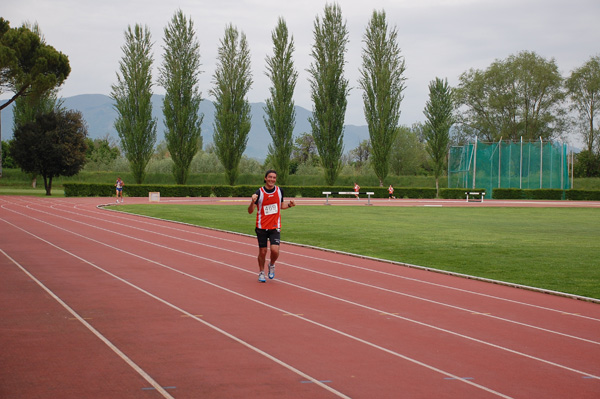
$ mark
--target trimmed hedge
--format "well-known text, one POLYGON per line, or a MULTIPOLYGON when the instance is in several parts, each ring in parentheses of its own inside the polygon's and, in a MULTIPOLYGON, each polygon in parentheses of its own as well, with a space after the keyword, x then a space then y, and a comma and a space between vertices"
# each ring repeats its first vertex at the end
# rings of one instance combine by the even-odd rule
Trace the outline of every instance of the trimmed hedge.
MULTIPOLYGON (((252 185, 229 186, 225 185, 137 185, 133 184, 125 186, 123 191, 125 196, 134 197, 146 197, 151 192, 160 192, 162 197, 249 197, 257 190, 258 186, 252 185)), ((493 199, 513 199, 560 200, 564 199, 596 201, 600 201, 600 190, 576 190, 542 189, 533 190, 525 189, 510 189, 498 188, 493 190, 493 199)), ((115 187, 111 184, 83 183, 64 183, 65 197, 109 197, 115 195, 115 187)), ((347 192, 353 190, 347 186, 282 186, 286 197, 323 197, 323 192, 347 192)), ((396 198, 429 199, 436 198, 436 188, 395 188, 394 194, 396 198)), ((459 188, 441 188, 440 193, 440 198, 447 199, 466 199, 465 193, 469 189, 459 188)), ((362 187, 360 192, 374 192, 373 198, 388 198, 387 187, 362 187)))
POLYGON ((496 199, 525 199, 524 194, 522 189, 511 189, 513 188, 508 189, 496 188, 498 189, 493 189, 493 198, 496 199))
POLYGON ((495 188, 493 191, 493 199, 514 199, 537 200, 565 200, 592 201, 600 201, 600 190, 577 190, 571 189, 567 190, 557 189, 517 189, 495 188))
POLYGON ((600 201, 600 190, 580 190, 573 189, 569 190, 565 190, 566 199, 571 200, 596 201, 600 201))
POLYGON ((474 189, 458 188, 450 188, 446 189, 440 189, 440 198, 449 199, 466 199, 466 192, 477 191, 485 191, 485 189, 479 188, 474 189))
POLYGON ((560 189, 517 189, 513 188, 509 189, 501 188, 495 188, 493 191, 493 199, 523 199, 546 200, 560 200, 564 199, 564 190, 560 189))

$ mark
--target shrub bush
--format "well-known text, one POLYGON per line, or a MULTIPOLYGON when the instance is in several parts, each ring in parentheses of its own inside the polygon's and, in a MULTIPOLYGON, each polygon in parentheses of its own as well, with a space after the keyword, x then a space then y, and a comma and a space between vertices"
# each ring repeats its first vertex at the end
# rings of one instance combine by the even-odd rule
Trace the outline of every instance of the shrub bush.
POLYGON ((449 199, 466 199, 466 195, 465 193, 469 191, 485 191, 485 189, 481 189, 479 188, 475 189, 455 188, 448 188, 444 189, 440 189, 440 198, 449 199))
POLYGON ((570 190, 565 190, 566 199, 571 200, 597 201, 600 201, 600 190, 577 190, 574 189, 570 190))
MULTIPOLYGON (((151 192, 160 192, 162 197, 250 197, 257 189, 259 185, 240 185, 236 186, 222 185, 189 185, 129 184, 124 187, 124 195, 131 197, 146 197, 151 192)), ((513 189, 495 188, 493 192, 493 199, 524 199, 547 200, 560 200, 564 199, 596 201, 600 200, 600 190, 576 190, 542 189, 535 190, 527 189, 513 189)), ((115 196, 114 184, 82 183, 64 183, 65 197, 100 197, 115 196)), ((315 198, 323 197, 323 192, 348 192, 353 191, 346 186, 293 186, 282 186, 285 196, 289 198, 296 197, 308 197, 315 198)), ((436 188, 401 187, 394 190, 395 198, 431 199, 436 198, 436 188)), ((440 192, 440 198, 449 199, 465 199, 466 188, 442 188, 440 192)), ((361 187, 361 192, 374 192, 373 198, 388 198, 387 187, 361 187)), ((481 188, 474 191, 481 191, 481 188)), ((330 196, 335 197, 336 193, 330 196)))
POLYGON ((493 190, 493 199, 519 199, 542 200, 580 200, 595 201, 600 200, 600 190, 577 190, 571 189, 567 190, 555 189, 508 189, 498 188, 493 190))

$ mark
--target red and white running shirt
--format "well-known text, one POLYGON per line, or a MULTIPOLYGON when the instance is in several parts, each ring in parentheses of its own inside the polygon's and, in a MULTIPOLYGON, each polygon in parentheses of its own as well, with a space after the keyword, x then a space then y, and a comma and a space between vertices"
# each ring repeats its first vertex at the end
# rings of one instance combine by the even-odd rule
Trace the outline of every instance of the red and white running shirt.
POLYGON ((283 201, 283 194, 281 189, 277 186, 275 186, 272 192, 269 192, 263 187, 257 190, 258 198, 256 202, 258 209, 256 223, 256 227, 262 229, 268 229, 268 230, 281 228, 281 222, 280 215, 281 205, 283 201))

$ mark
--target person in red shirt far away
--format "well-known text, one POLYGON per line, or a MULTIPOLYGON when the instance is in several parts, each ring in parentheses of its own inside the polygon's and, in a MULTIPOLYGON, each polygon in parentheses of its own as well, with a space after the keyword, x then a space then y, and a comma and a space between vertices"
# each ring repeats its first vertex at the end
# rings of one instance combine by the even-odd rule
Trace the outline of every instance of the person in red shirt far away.
POLYGON ((388 189, 389 195, 389 196, 388 200, 395 199, 394 195, 393 197, 394 189, 391 184, 388 189))
POLYGON ((265 175, 264 181, 265 185, 257 190, 252 196, 251 201, 248 207, 248 213, 253 214, 255 207, 257 210, 256 225, 255 231, 257 236, 259 248, 258 261, 259 272, 258 281, 263 283, 266 282, 264 271, 266 257, 268 250, 267 245, 270 241, 270 259, 268 269, 268 275, 269 279, 273 279, 275 275, 275 263, 279 256, 281 221, 280 211, 295 206, 295 200, 284 201, 283 192, 281 188, 275 185, 277 177, 276 170, 268 170, 265 175))
POLYGON ((354 186, 354 190, 356 193, 356 197, 358 201, 359 199, 359 195, 360 187, 355 181, 354 186))

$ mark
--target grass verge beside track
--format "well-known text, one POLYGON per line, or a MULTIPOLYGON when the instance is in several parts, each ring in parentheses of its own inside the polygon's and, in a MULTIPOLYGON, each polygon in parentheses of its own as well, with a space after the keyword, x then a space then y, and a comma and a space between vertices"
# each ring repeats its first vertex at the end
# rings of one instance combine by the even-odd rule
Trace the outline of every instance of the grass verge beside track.
MULTIPOLYGON (((556 208, 428 208, 335 206, 337 207, 298 207, 282 212, 282 240, 299 243, 492 279, 600 299, 600 228, 598 209, 556 208)), ((145 205, 120 205, 117 210, 253 235, 255 215, 248 215, 246 206, 237 206, 149 204, 145 205)))
POLYGON ((8 195, 31 196, 52 198, 57 197, 64 197, 64 189, 52 189, 51 196, 47 196, 42 184, 41 188, 26 188, 4 187, 0 187, 0 195, 8 195))

